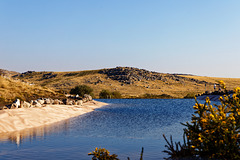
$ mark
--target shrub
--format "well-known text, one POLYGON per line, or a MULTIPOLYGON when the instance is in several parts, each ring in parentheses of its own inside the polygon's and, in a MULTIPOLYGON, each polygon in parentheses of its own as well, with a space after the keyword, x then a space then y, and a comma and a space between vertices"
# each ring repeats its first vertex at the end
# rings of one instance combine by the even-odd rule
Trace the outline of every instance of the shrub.
POLYGON ((170 136, 170 140, 169 142, 163 133, 163 136, 165 140, 167 143, 168 144, 164 146, 168 149, 163 151, 164 152, 170 155, 170 157, 168 158, 164 158, 166 159, 173 160, 182 159, 184 157, 185 159, 189 159, 193 160, 195 158, 193 154, 192 154, 194 149, 189 147, 190 145, 189 146, 189 142, 188 140, 186 144, 186 142, 185 135, 183 135, 184 144, 183 142, 182 146, 180 142, 176 143, 175 141, 175 146, 174 148, 174 144, 172 140, 172 136, 170 136))
MULTIPOLYGON (((95 150, 89 153, 88 154, 88 155, 92 155, 92 157, 93 155, 92 160, 119 160, 117 157, 119 156, 115 154, 111 155, 110 154, 110 153, 107 149, 103 148, 97 148, 96 146, 95 150)), ((143 155, 144 149, 142 146, 142 150, 140 156, 140 160, 143 160, 143 155)), ((127 159, 130 160, 129 156, 127 159)))
MULTIPOLYGON (((219 105, 214 104, 212 107, 209 97, 206 98, 205 104, 200 104, 196 99, 196 103, 194 107, 195 111, 190 123, 182 124, 188 127, 184 129, 184 136, 185 134, 188 142, 187 147, 189 152, 188 155, 196 156, 201 158, 222 159, 240 159, 240 123, 240 89, 238 86, 234 91, 232 97, 229 95, 225 95, 219 98, 221 104, 219 105)), ((219 81, 221 88, 225 90, 225 94, 227 92, 224 81, 219 81)), ((170 151, 170 155, 173 155, 176 150, 170 151)))
POLYGON ((97 148, 96 146, 95 150, 89 153, 88 154, 88 155, 92 155, 92 157, 93 155, 92 160, 120 160, 118 159, 116 154, 110 155, 110 152, 104 148, 97 148))
POLYGON ((85 95, 83 94, 91 94, 93 91, 94 90, 90 87, 85 85, 81 85, 77 86, 75 88, 71 89, 70 94, 75 94, 76 95, 77 94, 82 97, 85 95))
POLYGON ((193 93, 189 93, 183 98, 186 99, 193 99, 195 96, 195 94, 193 93))
POLYGON ((99 98, 104 99, 120 99, 122 97, 120 93, 120 92, 117 91, 111 92, 107 90, 102 90, 99 94, 99 98))
POLYGON ((120 92, 119 91, 116 91, 112 92, 112 94, 113 98, 117 99, 121 99, 122 97, 120 92))
POLYGON ((158 95, 146 93, 147 94, 145 94, 141 97, 139 98, 150 99, 172 99, 173 97, 169 95, 165 94, 158 95))
POLYGON ((111 92, 107 90, 102 90, 99 94, 99 98, 103 99, 107 99, 111 98, 111 92))

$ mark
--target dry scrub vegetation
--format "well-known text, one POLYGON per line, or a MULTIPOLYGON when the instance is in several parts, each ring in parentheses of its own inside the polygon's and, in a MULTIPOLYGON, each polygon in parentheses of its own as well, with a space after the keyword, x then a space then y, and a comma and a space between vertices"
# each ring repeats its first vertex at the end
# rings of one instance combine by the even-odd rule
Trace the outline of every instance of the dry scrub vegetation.
MULTIPOLYGON (((184 76, 184 77, 196 79, 202 81, 206 81, 210 83, 216 83, 216 84, 220 81, 224 81, 226 84, 226 88, 235 88, 239 86, 240 84, 240 78, 229 78, 213 77, 197 76, 184 76)), ((213 87, 212 85, 211 88, 208 89, 213 89, 213 87)))
POLYGON ((214 91, 213 85, 218 83, 219 79, 226 82, 228 88, 236 88, 240 83, 240 78, 221 78, 197 76, 188 75, 168 74, 158 73, 140 69, 128 67, 121 67, 117 68, 107 69, 69 72, 38 72, 30 71, 17 75, 12 78, 8 79, 1 77, 0 86, 0 102, 9 102, 17 97, 26 100, 32 98, 43 97, 63 96, 58 93, 69 93, 72 88, 79 85, 87 85, 93 89, 94 98, 99 98, 99 93, 103 90, 107 90, 110 92, 119 92, 123 98, 147 98, 155 97, 178 98, 191 97, 197 94, 203 93, 206 91, 214 91), (33 83, 36 85, 30 85, 27 83, 33 83), (22 81, 29 82, 24 84, 22 81), (123 77, 119 81, 119 77, 123 77))
POLYGON ((206 91, 214 91, 213 85, 220 80, 224 80, 228 84, 227 88, 234 88, 239 86, 240 79, 232 78, 222 78, 206 77, 186 75, 168 74, 159 73, 151 72, 134 68, 126 67, 121 68, 127 68, 127 72, 130 76, 133 74, 137 74, 142 75, 141 71, 145 71, 147 75, 151 75, 158 74, 161 76, 161 79, 156 79, 152 80, 146 79, 137 80, 130 84, 114 79, 107 74, 102 73, 109 69, 101 70, 90 70, 86 71, 66 72, 28 72, 17 76, 17 78, 36 84, 40 86, 49 88, 55 90, 59 90, 63 93, 68 93, 74 87, 78 85, 86 85, 92 88, 96 99, 102 90, 107 90, 111 92, 117 91, 121 93, 122 98, 142 98, 145 94, 158 95, 168 95, 174 98, 183 98, 188 95, 192 95, 204 93, 206 91))
POLYGON ((20 80, 14 80, 14 79, 1 76, 0 77, 0 103, 3 104, 9 103, 18 98, 22 100, 26 100, 35 99, 41 97, 54 97, 61 96, 60 94, 50 89, 41 87, 42 86, 35 85, 31 85, 28 83, 23 82, 20 80))

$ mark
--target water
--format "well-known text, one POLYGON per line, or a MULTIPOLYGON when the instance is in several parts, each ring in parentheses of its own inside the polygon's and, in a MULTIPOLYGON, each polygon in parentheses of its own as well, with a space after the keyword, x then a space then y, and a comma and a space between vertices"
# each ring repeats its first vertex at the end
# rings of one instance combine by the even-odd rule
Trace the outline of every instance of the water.
POLYGON ((192 106, 196 103, 193 99, 121 99, 119 100, 101 100, 99 101, 110 103, 110 105, 100 108, 90 113, 51 125, 32 129, 24 130, 20 132, 16 132, 9 134, 0 134, 0 160, 21 159, 31 159, 42 160, 49 159, 53 160, 58 159, 70 159, 89 160, 92 158, 86 154, 90 152, 96 147, 102 147, 108 149, 112 155, 112 153, 116 153, 120 159, 127 159, 128 156, 133 160, 139 159, 142 146, 144 149, 143 160, 158 160, 168 156, 162 152, 165 148, 166 143, 162 136, 163 133, 168 137, 172 135, 174 141, 182 141, 183 130, 184 126, 179 123, 189 121, 193 112, 192 106))

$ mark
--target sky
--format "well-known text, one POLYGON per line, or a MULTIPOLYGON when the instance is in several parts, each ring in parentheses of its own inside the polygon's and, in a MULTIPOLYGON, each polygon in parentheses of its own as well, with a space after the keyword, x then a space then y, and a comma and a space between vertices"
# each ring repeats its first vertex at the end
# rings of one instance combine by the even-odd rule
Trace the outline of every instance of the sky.
POLYGON ((0 0, 0 68, 19 72, 32 71, 72 71, 89 70, 107 68, 113 68, 117 66, 124 66, 135 67, 163 73, 174 73, 191 74, 203 76, 240 78, 240 0, 0 0))

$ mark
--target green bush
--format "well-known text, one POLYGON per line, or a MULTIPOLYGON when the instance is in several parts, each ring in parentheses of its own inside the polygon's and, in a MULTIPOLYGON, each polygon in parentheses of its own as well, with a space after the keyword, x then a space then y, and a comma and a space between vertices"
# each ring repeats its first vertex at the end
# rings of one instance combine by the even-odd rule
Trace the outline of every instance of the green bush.
POLYGON ((120 93, 120 92, 117 91, 111 92, 107 90, 102 90, 99 94, 99 98, 102 99, 120 99, 122 97, 120 93))
POLYGON ((78 85, 80 86, 76 86, 76 87, 71 89, 70 94, 74 94, 77 95, 77 94, 82 97, 85 95, 83 94, 88 94, 92 95, 93 89, 91 87, 84 85, 78 85))

